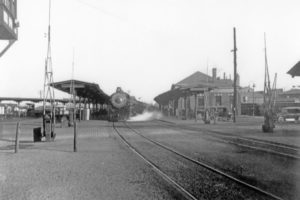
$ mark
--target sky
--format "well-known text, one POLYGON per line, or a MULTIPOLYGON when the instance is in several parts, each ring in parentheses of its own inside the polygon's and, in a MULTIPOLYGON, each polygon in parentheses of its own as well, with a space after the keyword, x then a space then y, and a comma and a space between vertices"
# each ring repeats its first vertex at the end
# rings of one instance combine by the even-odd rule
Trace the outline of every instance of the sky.
MULTIPOLYGON (((153 102, 154 97, 170 89, 171 85, 198 71, 211 75, 212 68, 217 68, 217 75, 223 78, 223 73, 233 76, 233 27, 236 27, 237 43, 237 71, 240 76, 241 86, 257 85, 255 90, 263 90, 264 74, 264 32, 267 39, 267 52, 271 82, 277 72, 277 87, 288 90, 295 86, 300 86, 300 77, 291 78, 286 72, 300 60, 300 28, 299 24, 300 14, 299 10, 300 1, 294 0, 165 0, 51 0, 51 46, 53 74, 54 81, 61 81, 71 79, 72 75, 72 63, 74 51, 74 78, 83 81, 98 83, 103 91, 110 95, 119 87, 145 102, 153 102)), ((48 14, 49 4, 48 0, 18 0, 18 19, 20 24, 18 41, 0 59, 0 97, 39 97, 43 86, 45 61, 47 49, 47 40, 48 14)), ((56 90, 56 98, 68 96, 56 90)), ((7 41, 0 41, 0 48, 4 47, 7 41)))

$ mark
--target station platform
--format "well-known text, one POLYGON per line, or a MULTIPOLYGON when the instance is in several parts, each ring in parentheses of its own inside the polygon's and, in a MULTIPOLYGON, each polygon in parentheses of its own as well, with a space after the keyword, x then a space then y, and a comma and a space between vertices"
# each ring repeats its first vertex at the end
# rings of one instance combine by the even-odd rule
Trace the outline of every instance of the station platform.
MULTIPOLYGON (((21 125, 20 142, 20 147, 19 152, 15 154, 12 140, 15 133, 15 124, 0 125, 0 199, 11 199, 15 200, 22 199, 38 200, 45 199, 49 200, 68 199, 85 199, 89 200, 96 199, 114 200, 121 199, 177 199, 172 195, 175 195, 171 188, 139 158, 123 145, 115 134, 110 123, 106 121, 83 121, 78 123, 78 144, 77 148, 78 152, 73 152, 73 127, 67 128, 56 128, 56 137, 54 142, 44 142, 32 143, 32 128, 35 126, 30 126, 25 124, 21 125)), ((25 123, 31 123, 31 121, 25 123)))

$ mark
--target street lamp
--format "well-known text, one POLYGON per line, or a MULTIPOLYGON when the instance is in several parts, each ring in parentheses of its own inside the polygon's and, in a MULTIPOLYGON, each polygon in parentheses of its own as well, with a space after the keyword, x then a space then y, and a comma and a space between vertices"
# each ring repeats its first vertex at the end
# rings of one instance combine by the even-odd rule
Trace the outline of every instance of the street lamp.
POLYGON ((253 86, 253 117, 255 114, 255 109, 254 105, 255 99, 254 93, 255 89, 255 85, 254 82, 252 88, 253 86))

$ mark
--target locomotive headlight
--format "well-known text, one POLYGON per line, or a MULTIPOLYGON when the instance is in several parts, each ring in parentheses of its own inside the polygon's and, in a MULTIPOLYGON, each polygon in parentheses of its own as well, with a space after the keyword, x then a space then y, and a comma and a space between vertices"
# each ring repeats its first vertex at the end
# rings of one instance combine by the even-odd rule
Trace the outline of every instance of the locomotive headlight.
POLYGON ((123 103, 126 99, 125 100, 122 96, 118 96, 115 100, 116 103, 119 104, 123 104, 123 103))
POLYGON ((120 108, 124 107, 127 103, 128 100, 126 94, 124 93, 116 93, 112 95, 111 99, 111 103, 112 103, 114 107, 119 108, 120 108))

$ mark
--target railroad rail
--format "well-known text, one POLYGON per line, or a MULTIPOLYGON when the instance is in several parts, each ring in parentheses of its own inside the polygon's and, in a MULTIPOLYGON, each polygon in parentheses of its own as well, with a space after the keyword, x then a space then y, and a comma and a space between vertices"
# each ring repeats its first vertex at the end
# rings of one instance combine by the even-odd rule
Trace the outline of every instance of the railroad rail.
POLYGON ((175 181, 169 176, 161 170, 160 170, 158 166, 148 159, 136 148, 128 142, 129 141, 125 139, 115 125, 114 121, 113 123, 113 127, 116 132, 124 144, 137 155, 145 162, 158 174, 166 181, 171 185, 172 185, 174 189, 175 189, 183 195, 186 199, 191 200, 196 200, 198 199, 186 190, 179 184, 175 181))
POLYGON ((221 139, 221 141, 227 143, 246 148, 253 149, 258 151, 262 151, 268 153, 277 155, 294 159, 300 159, 300 157, 298 153, 300 151, 300 147, 286 145, 278 143, 276 143, 264 140, 254 139, 256 138, 243 137, 235 136, 228 134, 223 134, 225 133, 219 131, 194 127, 190 127, 183 125, 179 125, 175 123, 159 120, 156 121, 163 122, 165 123, 160 123, 160 125, 164 125, 169 127, 176 128, 183 130, 188 130, 197 131, 198 134, 200 130, 201 131, 203 132, 203 131, 211 133, 213 133, 216 135, 209 135, 211 136, 215 136, 222 137, 227 139, 231 139, 236 141, 240 141, 241 142, 237 142, 221 139), (260 145, 264 145, 264 147, 258 146, 260 145), (280 149, 283 151, 278 151, 278 149, 280 149), (265 147, 268 146, 268 148, 265 147), (275 148, 276 150, 273 149, 275 148))
POLYGON ((170 152, 171 152, 180 157, 206 169, 214 173, 222 176, 248 189, 250 189, 269 198, 279 200, 284 200, 280 197, 276 195, 264 190, 245 182, 244 181, 224 172, 218 169, 203 162, 194 159, 170 147, 166 145, 147 137, 138 131, 129 126, 126 122, 124 122, 125 126, 129 129, 133 131, 132 132, 150 142, 170 152))

